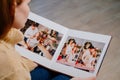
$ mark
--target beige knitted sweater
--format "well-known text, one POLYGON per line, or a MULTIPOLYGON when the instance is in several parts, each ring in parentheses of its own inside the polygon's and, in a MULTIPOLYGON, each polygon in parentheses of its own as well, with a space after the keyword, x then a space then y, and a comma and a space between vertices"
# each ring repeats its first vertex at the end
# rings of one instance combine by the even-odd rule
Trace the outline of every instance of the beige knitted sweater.
POLYGON ((34 69, 37 65, 33 62, 20 56, 18 52, 16 51, 14 47, 16 43, 22 40, 23 38, 23 37, 22 33, 18 30, 14 28, 12 28, 9 32, 7 36, 6 36, 2 39, 0 39, 0 80, 29 80, 31 79, 30 75, 30 71, 34 69))

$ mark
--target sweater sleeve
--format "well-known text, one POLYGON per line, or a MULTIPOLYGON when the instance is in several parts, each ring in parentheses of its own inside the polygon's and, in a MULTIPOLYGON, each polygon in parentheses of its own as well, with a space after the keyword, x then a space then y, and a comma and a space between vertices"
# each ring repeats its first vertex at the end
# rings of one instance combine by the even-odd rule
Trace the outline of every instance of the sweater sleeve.
MULTIPOLYGON (((0 47, 0 80, 30 80, 30 73, 28 69, 28 68, 23 65, 22 64, 21 60, 19 56, 17 56, 17 53, 14 53, 16 52, 10 49, 7 49, 6 47, 1 44, 0 45, 1 46, 3 47, 0 47)), ((7 47, 9 47, 8 45, 7 47)))
POLYGON ((10 74, 10 75, 3 79, 4 80, 31 80, 29 73, 24 71, 25 70, 17 70, 13 72, 10 74))
POLYGON ((26 64, 29 69, 29 71, 31 71, 36 67, 38 66, 37 63, 34 62, 24 57, 21 57, 22 61, 26 64))

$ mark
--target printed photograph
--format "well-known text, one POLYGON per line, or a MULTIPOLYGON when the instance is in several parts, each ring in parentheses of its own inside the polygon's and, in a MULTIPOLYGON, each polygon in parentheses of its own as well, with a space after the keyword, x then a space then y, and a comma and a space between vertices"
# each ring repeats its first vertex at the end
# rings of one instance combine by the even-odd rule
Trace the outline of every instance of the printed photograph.
POLYGON ((50 60, 51 60, 54 55, 57 48, 63 36, 64 35, 54 30, 42 25, 35 22, 29 19, 28 19, 26 23, 24 28, 22 29, 21 30, 24 35, 24 41, 19 42, 18 45, 39 55, 40 56, 44 57, 50 60))
POLYGON ((96 64, 97 66, 97 61, 99 60, 99 56, 100 57, 105 44, 104 43, 92 41, 78 38, 72 37, 68 37, 66 42, 65 42, 63 47, 57 59, 57 63, 64 64, 64 65, 74 67, 74 68, 89 72, 93 73, 95 70, 96 64))

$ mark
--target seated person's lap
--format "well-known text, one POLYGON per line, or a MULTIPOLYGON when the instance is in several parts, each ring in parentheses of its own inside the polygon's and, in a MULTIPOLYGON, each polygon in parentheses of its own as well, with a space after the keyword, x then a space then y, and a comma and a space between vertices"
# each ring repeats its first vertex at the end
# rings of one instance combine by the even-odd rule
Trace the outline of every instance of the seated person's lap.
POLYGON ((39 66, 40 67, 36 67, 32 72, 31 70, 31 80, 69 80, 70 78, 70 77, 63 74, 58 73, 47 69, 43 67, 39 66))

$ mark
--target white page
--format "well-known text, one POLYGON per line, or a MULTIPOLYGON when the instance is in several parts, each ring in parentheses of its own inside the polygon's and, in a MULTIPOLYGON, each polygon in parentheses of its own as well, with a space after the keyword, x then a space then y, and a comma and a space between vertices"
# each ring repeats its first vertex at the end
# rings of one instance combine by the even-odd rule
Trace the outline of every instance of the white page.
MULTIPOLYGON (((52 68, 58 71, 71 76, 78 77, 87 77, 91 76, 96 75, 101 65, 102 61, 104 57, 108 46, 111 38, 111 36, 98 34, 88 32, 73 30, 69 30, 68 34, 67 32, 68 38, 66 36, 66 39, 63 44, 68 42, 68 40, 72 38, 72 39, 76 39, 75 40, 77 44, 77 45, 81 45, 84 46, 85 42, 91 42, 94 47, 99 49, 100 50, 102 51, 98 53, 100 54, 100 55, 97 60, 97 64, 96 62, 94 69, 93 67, 91 71, 90 68, 85 66, 81 66, 83 67, 79 66, 78 68, 78 64, 76 69, 76 65, 72 65, 74 64, 75 64, 75 62, 72 64, 72 61, 71 63, 69 62, 70 63, 67 62, 63 59, 60 60, 62 61, 58 60, 57 61, 58 57, 57 55, 56 58, 55 62, 54 60, 54 65, 52 65, 52 68)), ((60 54, 59 52, 58 56, 59 54, 60 54)))

